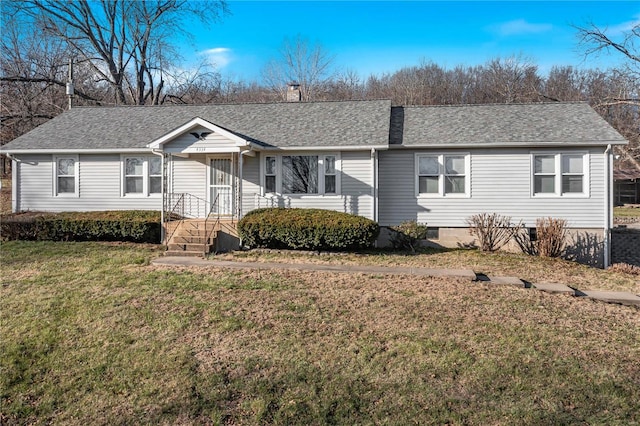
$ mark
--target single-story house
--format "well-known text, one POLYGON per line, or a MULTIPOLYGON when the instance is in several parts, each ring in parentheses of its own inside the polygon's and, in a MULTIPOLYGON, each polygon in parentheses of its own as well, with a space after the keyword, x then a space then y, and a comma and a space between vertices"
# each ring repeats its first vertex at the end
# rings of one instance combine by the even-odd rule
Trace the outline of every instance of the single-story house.
POLYGON ((470 243, 466 219, 476 213, 495 212, 533 228, 537 217, 565 218, 577 242, 598 241, 590 256, 597 256, 600 264, 608 265, 609 233, 612 222, 612 146, 628 142, 585 103, 548 103, 436 106, 393 106, 390 100, 365 101, 297 102, 262 104, 95 107, 75 107, 2 147, 13 160, 13 211, 79 211, 122 209, 153 209, 168 212, 179 206, 181 214, 191 217, 222 216, 237 219, 256 208, 272 206, 324 208, 364 216, 388 227, 409 220, 427 223, 436 242, 446 247, 470 243))

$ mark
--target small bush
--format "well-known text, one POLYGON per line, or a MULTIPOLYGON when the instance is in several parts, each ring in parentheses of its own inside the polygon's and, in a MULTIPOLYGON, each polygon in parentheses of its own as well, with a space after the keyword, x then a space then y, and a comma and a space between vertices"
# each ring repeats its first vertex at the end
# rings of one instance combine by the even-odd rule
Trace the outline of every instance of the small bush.
POLYGON ((160 213, 152 211, 103 211, 101 212, 78 212, 26 214, 19 214, 4 216, 0 227, 0 239, 5 240, 42 240, 65 241, 121 241, 159 243, 161 234, 160 213))
POLYGON ((514 237, 520 248, 525 254, 547 257, 559 257, 563 254, 566 242, 566 228, 567 222, 563 219, 550 218, 538 218, 536 221, 536 236, 535 241, 532 241, 527 231, 523 228, 516 233, 514 237))
POLYGON ((371 247, 378 235, 379 229, 377 223, 363 217, 333 211, 317 209, 307 209, 266 208, 255 210, 244 216, 238 223, 238 230, 244 245, 251 247, 259 247, 283 249, 322 250, 353 250, 371 247))
POLYGON ((633 265, 625 263, 617 263, 612 265, 607 269, 608 271, 621 273, 633 275, 640 275, 640 267, 633 265))
POLYGON ((396 226, 391 227, 391 230, 395 231, 392 235, 390 241, 393 248, 403 250, 411 250, 413 253, 420 241, 426 239, 428 229, 426 224, 421 224, 414 220, 412 221, 406 221, 396 226))
POLYGON ((467 220, 469 227, 469 233, 477 237, 479 241, 479 247, 481 251, 487 251, 492 252, 501 248, 511 240, 521 227, 521 223, 513 227, 510 216, 502 216, 496 213, 482 213, 471 216, 467 220))

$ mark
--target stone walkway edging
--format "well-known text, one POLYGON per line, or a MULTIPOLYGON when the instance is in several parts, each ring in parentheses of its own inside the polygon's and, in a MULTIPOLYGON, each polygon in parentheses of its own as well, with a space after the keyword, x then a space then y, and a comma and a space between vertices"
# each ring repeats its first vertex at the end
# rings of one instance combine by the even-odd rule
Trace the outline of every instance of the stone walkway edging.
MULTIPOLYGON (((516 277, 507 277, 476 275, 474 271, 466 269, 441 269, 410 267, 361 266, 353 265, 335 265, 304 263, 299 264, 268 262, 244 262, 213 260, 189 257, 172 257, 168 256, 152 259, 152 265, 209 267, 262 270, 269 269, 307 271, 320 271, 346 273, 382 274, 399 275, 407 275, 437 277, 452 277, 465 279, 485 284, 514 286, 520 288, 528 287, 526 282, 516 277)), ((531 283, 530 287, 538 290, 556 294, 562 294, 602 301, 608 303, 612 303, 640 307, 640 297, 630 292, 619 292, 588 290, 580 291, 563 284, 553 283, 531 283)))

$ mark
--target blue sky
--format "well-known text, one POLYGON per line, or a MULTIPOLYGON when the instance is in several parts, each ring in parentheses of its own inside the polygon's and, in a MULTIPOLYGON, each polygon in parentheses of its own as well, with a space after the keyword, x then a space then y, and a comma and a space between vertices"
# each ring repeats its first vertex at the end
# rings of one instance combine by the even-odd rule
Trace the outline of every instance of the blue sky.
POLYGON ((190 29, 195 35, 194 43, 182 52, 187 63, 208 57, 223 75, 235 79, 258 80, 262 69, 269 59, 276 58, 284 39, 299 35, 320 45, 335 58, 334 63, 338 69, 355 71, 362 77, 394 71, 404 66, 418 65, 424 61, 431 61, 447 69, 459 65, 477 65, 498 57, 505 58, 518 55, 538 65, 543 74, 554 65, 572 65, 580 67, 605 68, 617 65, 618 55, 603 55, 585 60, 572 24, 584 25, 590 22, 609 30, 610 35, 615 38, 624 30, 640 22, 640 1, 541 2, 421 1, 396 2, 376 1, 283 1, 229 1, 231 15, 208 28, 190 29))

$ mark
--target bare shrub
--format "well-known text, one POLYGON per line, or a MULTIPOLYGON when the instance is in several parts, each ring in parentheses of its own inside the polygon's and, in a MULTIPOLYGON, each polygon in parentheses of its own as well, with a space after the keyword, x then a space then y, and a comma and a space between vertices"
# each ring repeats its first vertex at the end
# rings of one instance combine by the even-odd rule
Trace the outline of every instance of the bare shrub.
POLYGON ((562 254, 565 246, 567 233, 566 229, 567 221, 563 219, 550 218, 540 218, 536 220, 536 231, 537 239, 536 243, 538 255, 545 257, 560 257, 562 254))
POLYGON ((514 239, 519 247, 523 253, 534 256, 538 256, 538 250, 536 242, 531 240, 530 235, 527 228, 521 226, 514 234, 514 239))
POLYGON ((612 265, 607 269, 608 271, 621 273, 633 275, 640 275, 640 267, 633 265, 625 263, 617 263, 612 265))
POLYGON ((403 222, 399 225, 391 227, 394 232, 390 239, 391 243, 394 249, 410 250, 415 253, 415 250, 420 240, 424 240, 427 235, 427 228, 426 224, 421 224, 414 220, 412 221, 407 221, 403 222))
POLYGON ((521 227, 520 223, 515 226, 512 225, 510 216, 502 216, 496 213, 482 213, 471 216, 467 218, 467 222, 470 228, 469 233, 477 237, 479 241, 479 247, 481 251, 488 251, 492 252, 501 248, 511 240, 521 227))
POLYGON ((522 251, 527 254, 536 256, 553 257, 560 257, 564 252, 567 234, 566 228, 567 222, 563 219, 550 218, 540 218, 536 219, 536 239, 532 240, 526 228, 522 227, 514 234, 514 239, 522 251))

